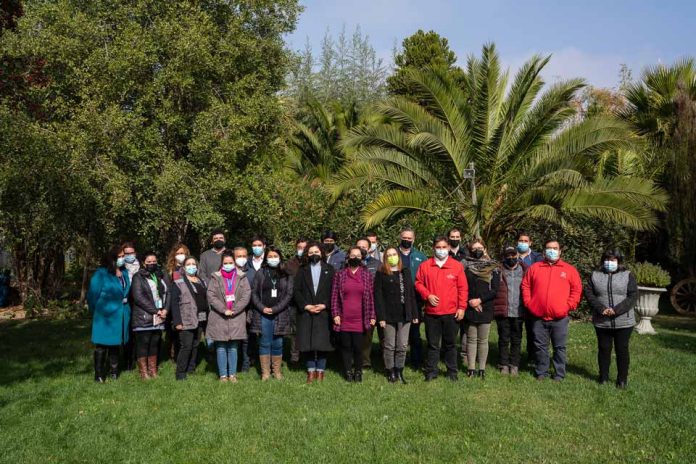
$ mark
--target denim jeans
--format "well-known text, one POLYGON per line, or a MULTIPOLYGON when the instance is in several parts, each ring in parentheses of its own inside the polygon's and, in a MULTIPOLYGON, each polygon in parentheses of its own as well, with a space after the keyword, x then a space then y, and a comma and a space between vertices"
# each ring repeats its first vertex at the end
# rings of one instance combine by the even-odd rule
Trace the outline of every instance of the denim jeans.
POLYGON ((538 377, 544 377, 548 376, 550 364, 548 349, 549 340, 553 348, 553 363, 555 372, 554 379, 561 379, 565 378, 567 357, 566 356, 566 346, 569 321, 569 317, 560 319, 547 321, 534 318, 533 325, 534 342, 536 350, 536 366, 535 375, 538 377))
POLYGON ((238 341, 229 341, 221 342, 215 341, 218 371, 219 377, 227 377, 236 375, 237 367, 237 361, 238 341))
POLYGON ((304 353, 306 358, 306 363, 307 371, 311 372, 314 371, 318 371, 323 372, 326 368, 327 358, 325 352, 317 351, 312 351, 304 353))
POLYGON ((259 355, 283 356, 283 336, 274 336, 274 319, 270 318, 265 315, 261 315, 261 332, 259 340, 259 355))

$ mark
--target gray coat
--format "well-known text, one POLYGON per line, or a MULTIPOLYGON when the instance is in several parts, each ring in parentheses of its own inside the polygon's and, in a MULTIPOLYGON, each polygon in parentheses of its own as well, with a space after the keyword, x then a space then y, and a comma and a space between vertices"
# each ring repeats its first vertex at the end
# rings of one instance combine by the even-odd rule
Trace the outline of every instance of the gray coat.
MULTIPOLYGON (((195 289, 186 276, 181 276, 174 281, 172 288, 171 308, 172 318, 172 322, 174 326, 181 324, 184 330, 193 330, 198 328, 199 324, 199 312, 194 293, 195 289)), ((205 288, 205 283, 201 281, 205 288)))
POLYGON ((609 273, 602 271, 594 271, 588 280, 584 293, 592 309, 592 320, 594 325, 599 328, 610 329, 619 329, 633 327, 635 323, 634 309, 638 296, 637 284, 633 274, 626 270, 621 270, 614 273, 609 273), (615 310, 615 316, 603 316, 602 313, 607 307, 615 310))
POLYGON ((238 270, 238 279, 235 290, 234 314, 230 317, 224 314, 227 309, 225 294, 225 286, 224 279, 219 271, 212 274, 208 284, 207 297, 211 309, 208 318, 206 336, 214 341, 224 341, 243 340, 247 339, 246 318, 246 310, 251 298, 251 290, 245 274, 238 270))
POLYGON ((220 270, 222 259, 222 252, 218 253, 212 248, 202 253, 200 257, 199 272, 199 276, 207 285, 214 273, 220 270))

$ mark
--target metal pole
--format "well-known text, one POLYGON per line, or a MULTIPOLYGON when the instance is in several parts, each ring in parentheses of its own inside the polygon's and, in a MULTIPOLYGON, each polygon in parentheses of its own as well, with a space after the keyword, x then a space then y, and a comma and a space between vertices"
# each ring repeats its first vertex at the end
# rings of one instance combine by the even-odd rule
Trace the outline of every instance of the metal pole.
POLYGON ((477 239, 481 238, 480 235, 480 223, 478 217, 478 213, 476 212, 477 198, 475 179, 475 167, 474 162, 471 162, 469 166, 474 173, 471 178, 472 192, 472 205, 474 209, 477 218, 474 226, 474 230, 475 238, 477 239))

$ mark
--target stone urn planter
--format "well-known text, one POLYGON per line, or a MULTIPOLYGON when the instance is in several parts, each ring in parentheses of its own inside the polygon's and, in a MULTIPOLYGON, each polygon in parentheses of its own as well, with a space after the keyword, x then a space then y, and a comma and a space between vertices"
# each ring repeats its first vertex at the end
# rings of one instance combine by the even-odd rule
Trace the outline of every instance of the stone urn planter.
POLYGON ((644 334, 653 335, 657 333, 654 329, 651 322, 652 318, 657 315, 659 308, 659 301, 661 294, 667 291, 665 288, 659 288, 638 286, 639 293, 638 300, 635 309, 636 314, 641 318, 635 327, 635 331, 640 334, 644 334))

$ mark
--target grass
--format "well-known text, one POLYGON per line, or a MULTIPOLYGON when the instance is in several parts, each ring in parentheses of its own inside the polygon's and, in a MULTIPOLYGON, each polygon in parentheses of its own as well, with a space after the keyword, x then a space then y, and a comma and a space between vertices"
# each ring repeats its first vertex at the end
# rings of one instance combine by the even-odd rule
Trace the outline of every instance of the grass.
POLYGON ((596 384, 596 346, 592 325, 573 322, 569 338, 569 375, 562 384, 535 381, 528 373, 515 379, 500 376, 492 368, 497 356, 494 331, 487 380, 461 378, 456 384, 441 378, 427 385, 416 372, 407 370, 408 385, 389 385, 380 374, 367 373, 363 385, 347 384, 330 371, 324 384, 305 386, 303 370, 287 371, 286 381, 261 383, 256 372, 241 374, 239 384, 219 384, 211 367, 203 364, 187 382, 175 382, 172 363, 163 364, 160 378, 143 384, 133 372, 125 373, 119 380, 100 385, 93 383, 88 321, 30 321, 0 323, 0 430, 4 431, 0 462, 167 462, 398 462, 542 462, 693 462, 696 445, 696 320, 662 315, 655 324, 658 336, 633 336, 630 388, 626 391, 596 384))

